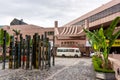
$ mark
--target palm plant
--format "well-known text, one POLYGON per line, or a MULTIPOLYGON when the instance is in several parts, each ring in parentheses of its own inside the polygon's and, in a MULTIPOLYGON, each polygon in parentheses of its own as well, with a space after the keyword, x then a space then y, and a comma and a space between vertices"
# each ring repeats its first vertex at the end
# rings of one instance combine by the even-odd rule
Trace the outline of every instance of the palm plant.
POLYGON ((18 35, 20 35, 20 30, 17 30, 13 29, 14 32, 16 36, 16 42, 18 39, 18 35))
POLYGON ((113 44, 117 38, 119 35, 120 37, 120 30, 114 33, 115 28, 117 25, 119 21, 120 23, 120 17, 118 17, 115 19, 114 20, 111 24, 109 28, 106 30, 105 29, 104 35, 105 35, 107 40, 109 40, 108 47, 107 48, 107 52, 103 54, 105 54, 105 61, 107 67, 108 59, 108 54, 106 53, 109 53, 111 48, 113 44))
MULTIPOLYGON (((4 30, 2 29, 0 29, 0 46, 4 45, 3 44, 4 32, 4 30)), ((6 34, 6 44, 9 45, 10 40, 10 36, 7 32, 6 34)))
POLYGON ((85 32, 88 38, 89 39, 92 46, 96 51, 100 52, 101 49, 103 53, 103 59, 104 65, 103 63, 105 69, 106 68, 107 70, 108 66, 108 55, 113 44, 117 38, 120 34, 120 30, 115 33, 114 32, 115 28, 120 20, 120 17, 116 17, 118 18, 115 18, 109 27, 105 30, 103 30, 103 26, 98 30, 94 30, 93 32, 86 29, 84 29, 85 32), (106 40, 110 41, 109 42, 107 45, 106 40))
POLYGON ((17 30, 13 29, 13 30, 15 33, 17 37, 20 33, 20 30, 17 30))

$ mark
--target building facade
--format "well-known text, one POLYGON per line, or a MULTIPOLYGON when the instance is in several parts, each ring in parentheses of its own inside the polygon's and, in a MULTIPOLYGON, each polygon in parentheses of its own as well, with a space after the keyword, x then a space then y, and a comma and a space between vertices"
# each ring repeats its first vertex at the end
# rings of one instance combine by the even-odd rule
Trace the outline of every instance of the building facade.
MULTIPOLYGON (((85 34, 83 30, 83 28, 91 30, 91 31, 97 29, 101 27, 101 25, 103 25, 105 29, 110 26, 110 25, 112 21, 113 20, 118 16, 120 16, 120 1, 118 0, 113 0, 109 2, 110 3, 105 4, 98 8, 78 18, 61 27, 57 27, 57 25, 54 30, 55 30, 55 46, 58 47, 64 46, 69 47, 79 47, 82 52, 86 52, 88 54, 90 51, 91 50, 87 48, 89 47, 88 41, 85 34)), ((120 30, 120 22, 119 22, 115 30, 116 31, 120 30)), ((120 50, 119 52, 118 47, 120 48, 120 46, 117 47, 113 49, 117 49, 120 54, 120 50)), ((120 38, 120 37, 118 37, 118 41, 120 38)))
MULTIPOLYGON (((23 35, 24 38, 26 36, 24 35, 29 35, 33 36, 35 34, 33 33, 38 33, 40 35, 44 34, 46 31, 47 35, 47 38, 48 36, 52 44, 53 42, 53 38, 54 36, 55 46, 56 47, 79 47, 82 53, 87 53, 88 56, 89 52, 93 49, 91 49, 87 39, 86 36, 85 31, 84 33, 83 28, 91 30, 91 31, 100 28, 102 24, 103 25, 105 29, 110 26, 111 23, 113 19, 114 19, 118 16, 120 16, 120 0, 113 0, 109 2, 108 3, 103 5, 88 13, 72 21, 63 26, 59 27, 58 28, 58 23, 59 22, 55 21, 55 27, 47 28, 42 27, 34 25, 26 24, 28 23, 23 22, 23 20, 18 20, 14 19, 10 24, 12 25, 8 26, 4 26, 3 29, 8 30, 6 31, 12 35, 15 35, 15 33, 11 30, 15 29, 20 30, 20 31, 23 35)), ((112 51, 118 51, 116 52, 120 53, 120 49, 119 51, 120 46, 114 46, 112 49, 112 51)), ((115 30, 116 31, 120 30, 120 22, 119 22, 115 30)), ((120 43, 119 41, 120 39, 120 35, 118 38, 118 42, 116 43, 120 43)))
POLYGON ((54 32, 54 28, 46 28, 34 25, 26 24, 28 25, 16 25, 6 26, 2 27, 3 29, 7 31, 10 35, 15 35, 14 30, 13 32, 13 28, 15 30, 20 30, 20 32, 22 35, 24 39, 26 35, 30 35, 32 39, 34 37, 32 36, 36 33, 39 33, 37 34, 42 35, 46 32, 47 33, 47 37, 48 37, 51 43, 51 47, 53 44, 53 38, 54 32))
POLYGON ((11 21, 10 26, 5 25, 7 26, 2 26, 3 29, 7 31, 10 35, 15 35, 14 30, 13 32, 13 28, 15 30, 20 30, 20 32, 25 39, 26 34, 27 35, 30 35, 31 37, 36 33, 40 34, 38 35, 43 35, 46 31, 47 35, 47 37, 51 40, 49 41, 53 41, 54 29, 53 27, 49 28, 45 28, 43 27, 30 24, 28 24, 25 22, 23 22, 23 19, 19 20, 15 18, 11 21))

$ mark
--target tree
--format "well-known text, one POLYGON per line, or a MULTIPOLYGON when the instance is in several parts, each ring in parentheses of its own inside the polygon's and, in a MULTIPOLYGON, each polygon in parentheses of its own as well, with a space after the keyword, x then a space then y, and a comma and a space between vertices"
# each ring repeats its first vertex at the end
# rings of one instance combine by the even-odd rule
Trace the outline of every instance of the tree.
POLYGON ((103 53, 104 67, 105 68, 107 69, 108 67, 108 56, 111 48, 113 44, 117 38, 119 35, 120 37, 120 30, 116 32, 114 32, 115 28, 120 20, 120 17, 118 17, 114 19, 109 27, 105 30, 103 30, 103 26, 101 26, 101 28, 97 30, 94 30, 93 32, 86 29, 84 29, 85 32, 92 45, 92 46, 96 51, 100 52, 101 49, 103 53), (107 45, 106 40, 110 41, 109 42, 107 45), (96 50, 95 48, 96 45, 96 50))
MULTIPOLYGON (((4 32, 4 30, 2 29, 0 29, 0 46, 4 45, 3 44, 4 32)), ((10 41, 10 36, 7 32, 6 35, 6 41, 7 47, 9 45, 10 41)))
POLYGON ((17 30, 13 29, 13 30, 15 33, 17 37, 20 33, 20 30, 17 30))
POLYGON ((13 29, 14 33, 15 31, 16 39, 15 37, 16 41, 18 41, 18 37, 20 34, 20 30, 15 29, 17 30, 13 29))

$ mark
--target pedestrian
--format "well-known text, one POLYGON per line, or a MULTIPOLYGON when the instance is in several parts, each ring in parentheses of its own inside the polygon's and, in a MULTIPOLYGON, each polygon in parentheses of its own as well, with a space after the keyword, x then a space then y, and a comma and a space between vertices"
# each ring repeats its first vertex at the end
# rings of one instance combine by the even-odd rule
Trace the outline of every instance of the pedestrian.
POLYGON ((117 70, 117 74, 120 75, 120 71, 118 67, 117 70))

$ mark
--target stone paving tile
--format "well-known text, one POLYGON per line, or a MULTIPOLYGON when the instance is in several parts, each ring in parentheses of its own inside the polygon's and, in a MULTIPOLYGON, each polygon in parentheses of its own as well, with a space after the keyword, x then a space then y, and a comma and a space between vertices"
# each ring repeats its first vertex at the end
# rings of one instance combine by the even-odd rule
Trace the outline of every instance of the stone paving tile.
POLYGON ((10 70, 9 69, 4 71, 4 73, 9 72, 8 74, 5 75, 0 75, 0 80, 95 80, 95 73, 92 66, 92 62, 90 58, 89 59, 86 59, 86 58, 79 58, 79 59, 75 59, 75 61, 69 59, 67 60, 66 58, 65 61, 62 59, 64 62, 63 64, 61 62, 59 59, 59 62, 62 64, 57 63, 57 61, 56 61, 56 65, 55 66, 53 66, 49 70, 35 70, 34 68, 33 70, 24 70, 24 69, 10 70), (68 63, 69 60, 69 64, 66 65, 65 63, 66 60, 66 63, 68 63), (70 61, 72 62, 70 63, 70 61), (9 71, 11 71, 10 73, 9 71), (65 64, 63 65, 63 64, 65 64))
POLYGON ((95 73, 94 73, 92 65, 88 65, 84 63, 86 62, 80 62, 79 64, 72 66, 71 66, 68 68, 64 70, 57 75, 53 77, 54 78, 50 80, 95 80, 95 73))
MULTIPOLYGON (((2 76, 0 76, 0 80, 45 80, 45 78, 46 78, 54 73, 58 70, 64 67, 65 66, 56 65, 58 66, 53 67, 48 70, 47 69, 41 70, 37 70, 33 69, 35 70, 29 70, 19 69, 16 71, 17 70, 12 70, 10 71, 12 72, 2 76)), ((6 73, 8 71, 9 73, 10 70, 6 70, 6 73)))

